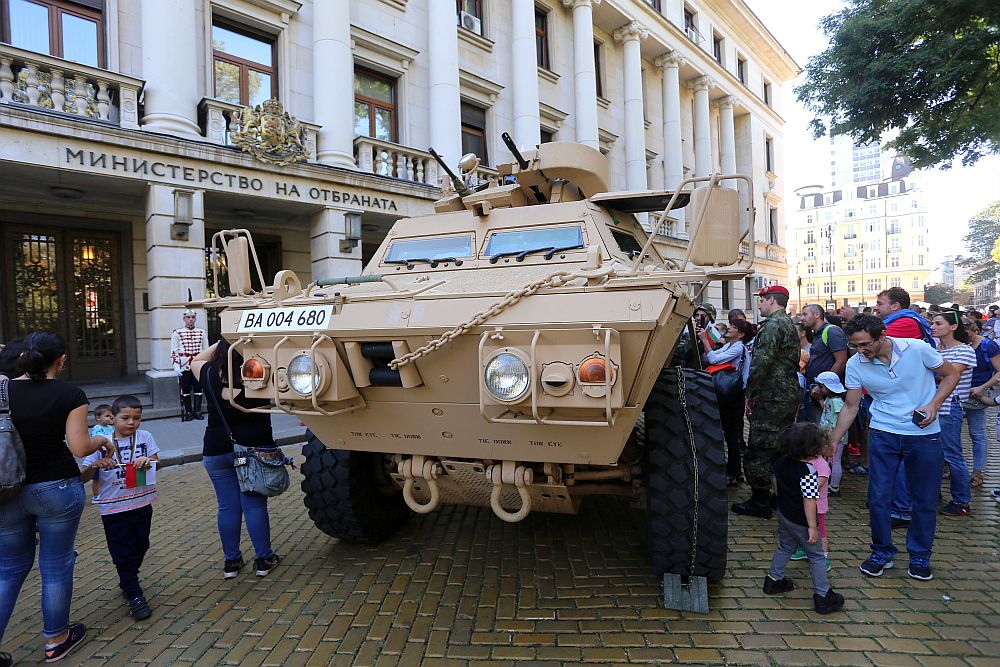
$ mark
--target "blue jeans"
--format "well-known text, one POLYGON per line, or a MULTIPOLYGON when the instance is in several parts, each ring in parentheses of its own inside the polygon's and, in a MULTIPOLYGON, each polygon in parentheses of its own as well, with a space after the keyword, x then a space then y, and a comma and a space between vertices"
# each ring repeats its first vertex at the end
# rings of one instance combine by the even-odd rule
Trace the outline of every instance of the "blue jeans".
POLYGON ((44 635, 49 638, 58 636, 68 628, 73 586, 73 571, 76 558, 74 544, 85 502, 85 493, 80 477, 25 485, 17 498, 0 505, 0 639, 5 631, 21 588, 34 563, 36 530, 39 536, 39 568, 42 582, 41 599, 44 635))
POLYGON ((203 463, 214 486, 218 503, 218 528, 226 560, 234 560, 242 557, 240 546, 241 532, 244 518, 257 558, 269 558, 274 553, 271 547, 269 517, 267 507, 267 498, 256 494, 244 494, 240 490, 233 462, 233 454, 228 454, 203 457, 203 463))
POLYGON ((952 501, 965 505, 971 502, 970 474, 963 456, 963 446, 961 440, 961 435, 963 419, 963 409, 960 403, 952 401, 949 414, 939 414, 943 452, 944 458, 950 469, 950 488, 952 501))
POLYGON ((907 531, 906 544, 910 557, 930 558, 936 526, 936 517, 943 462, 941 434, 915 435, 899 435, 872 428, 869 434, 869 456, 870 462, 868 496, 872 544, 872 551, 890 559, 897 553, 892 538, 890 511, 894 486, 901 483, 897 473, 901 463, 906 463, 905 481, 912 501, 911 522, 907 531))
POLYGON ((891 517, 908 521, 911 520, 911 500, 906 477, 906 470, 905 463, 900 462, 896 475, 892 499, 891 512, 891 517))
POLYGON ((965 412, 967 423, 968 432, 972 443, 973 463, 973 469, 977 471, 985 471, 986 467, 988 450, 988 437, 986 427, 986 409, 972 409, 965 412))

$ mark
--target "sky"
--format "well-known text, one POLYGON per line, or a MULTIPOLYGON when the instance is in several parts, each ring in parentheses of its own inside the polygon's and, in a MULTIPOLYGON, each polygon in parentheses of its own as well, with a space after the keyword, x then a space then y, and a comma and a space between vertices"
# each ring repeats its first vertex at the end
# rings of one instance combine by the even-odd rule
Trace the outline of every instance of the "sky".
MULTIPOLYGON (((974 214, 992 202, 1000 199, 1000 156, 994 155, 982 159, 972 167, 963 167, 958 159, 950 170, 932 169, 915 172, 917 183, 924 193, 931 225, 932 262, 936 265, 945 255, 968 253, 961 239, 968 230, 967 222, 974 214)), ((804 185, 817 183, 829 187, 829 158, 827 146, 813 140, 808 125, 813 115, 795 100, 794 87, 805 78, 802 74, 798 79, 784 83, 782 90, 782 115, 787 122, 784 134, 784 170, 789 177, 784 184, 786 221, 792 221, 795 204, 793 190, 804 185)), ((799 65, 804 68, 810 56, 817 54, 827 47, 827 39, 817 25, 821 18, 842 8, 847 4, 839 0, 810 0, 806 2, 793 2, 789 0, 746 0, 746 2, 799 65)))

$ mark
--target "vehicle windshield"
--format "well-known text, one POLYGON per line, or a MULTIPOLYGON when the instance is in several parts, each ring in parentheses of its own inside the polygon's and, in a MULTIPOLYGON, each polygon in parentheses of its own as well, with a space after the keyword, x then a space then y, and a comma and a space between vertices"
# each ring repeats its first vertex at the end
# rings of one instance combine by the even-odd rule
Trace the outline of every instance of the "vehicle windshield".
POLYGON ((568 249, 583 246, 582 227, 578 226, 570 226, 550 227, 496 232, 490 238, 485 251, 486 256, 518 254, 527 250, 555 248, 560 249, 568 249))
POLYGON ((472 256, 472 235, 457 235, 453 236, 398 240, 391 243, 383 261, 387 263, 414 259, 467 258, 472 256))

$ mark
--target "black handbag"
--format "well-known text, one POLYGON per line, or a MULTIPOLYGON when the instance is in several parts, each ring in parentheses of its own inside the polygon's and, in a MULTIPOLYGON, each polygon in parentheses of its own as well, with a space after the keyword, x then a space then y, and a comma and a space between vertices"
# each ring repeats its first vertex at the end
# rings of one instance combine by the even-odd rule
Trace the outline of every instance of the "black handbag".
POLYGON ((5 502, 18 496, 22 488, 26 473, 26 456, 22 441, 18 432, 13 424, 9 407, 8 394, 9 382, 7 378, 2 378, 0 382, 0 502, 5 502))
POLYGON ((719 370, 712 374, 712 378, 717 398, 720 401, 724 401, 737 399, 744 392, 743 379, 743 366, 745 362, 746 350, 745 345, 737 368, 728 370, 719 370))
POLYGON ((205 388, 233 445, 234 466, 241 492, 252 493, 267 497, 277 496, 285 492, 290 486, 290 476, 285 466, 295 464, 277 447, 248 447, 237 443, 229 426, 213 387, 209 386, 205 388))

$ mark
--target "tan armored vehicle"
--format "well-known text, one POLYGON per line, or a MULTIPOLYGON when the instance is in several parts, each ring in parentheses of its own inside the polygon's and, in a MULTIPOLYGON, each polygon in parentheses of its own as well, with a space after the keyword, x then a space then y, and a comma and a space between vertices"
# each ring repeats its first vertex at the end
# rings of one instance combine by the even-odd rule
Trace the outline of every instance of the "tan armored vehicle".
POLYGON ((574 514, 587 494, 625 495, 648 512, 650 553, 657 572, 720 578, 725 570, 727 521, 723 439, 711 378, 701 371, 667 366, 694 309, 692 290, 713 280, 748 276, 752 255, 740 254, 740 209, 736 174, 685 180, 677 192, 609 193, 607 159, 589 147, 563 142, 544 144, 522 155, 510 144, 517 161, 499 166, 499 178, 473 188, 465 181, 477 167, 475 156, 466 156, 430 215, 398 220, 360 276, 321 276, 305 287, 292 272, 282 270, 262 293, 251 291, 251 264, 260 272, 248 231, 233 230, 217 234, 212 245, 225 251, 231 297, 203 303, 220 308, 223 333, 245 360, 239 371, 248 396, 270 399, 272 409, 299 416, 311 431, 301 481, 309 516, 322 531, 347 541, 372 542, 387 539, 412 513, 430 513, 445 503, 489 507, 502 521, 521 522, 533 511, 574 514), (686 208, 691 238, 685 257, 664 257, 633 214, 656 211, 655 226, 661 228, 672 208, 686 208))

